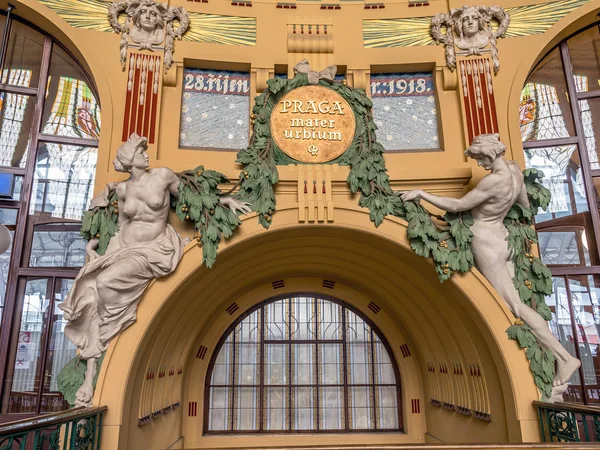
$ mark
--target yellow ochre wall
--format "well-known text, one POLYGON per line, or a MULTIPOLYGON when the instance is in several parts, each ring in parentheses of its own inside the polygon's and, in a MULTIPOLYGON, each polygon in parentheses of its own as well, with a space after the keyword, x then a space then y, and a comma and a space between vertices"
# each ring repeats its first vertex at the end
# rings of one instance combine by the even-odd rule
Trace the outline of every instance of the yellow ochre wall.
MULTIPOLYGON (((221 246, 215 266, 209 270, 201 264, 201 250, 190 243, 178 268, 170 277, 151 284, 139 305, 137 322, 112 342, 101 369, 94 404, 108 406, 102 442, 103 450, 124 449, 211 448, 305 445, 385 444, 431 442, 536 442, 539 438, 536 414, 530 402, 539 398, 524 354, 504 333, 514 319, 494 290, 476 270, 440 285, 430 263, 410 252, 404 221, 391 217, 376 229, 345 183, 349 168, 329 166, 335 214, 334 222, 299 222, 297 167, 279 167, 280 181, 276 188, 278 209, 268 232, 258 225, 255 215, 246 216, 238 232, 221 246), (341 299, 370 318, 389 342, 400 369, 405 433, 214 436, 203 436, 204 384, 208 363, 218 341, 233 320, 255 304, 276 295, 303 291, 321 293, 341 299), (429 363, 481 367, 491 418, 488 422, 429 404, 435 389, 426 369, 429 363), (152 367, 182 368, 181 383, 171 385, 169 395, 183 406, 145 425, 137 426, 146 373, 152 367), (188 402, 198 402, 198 416, 188 418, 188 402), (195 356, 201 344, 209 349, 203 361, 195 356), (420 400, 421 413, 412 413, 411 400, 420 400), (235 301, 240 308, 231 316, 224 310, 235 301), (366 306, 373 300, 382 310, 376 315, 366 306), (333 290, 321 286, 324 279, 337 281, 333 290), (284 279, 285 288, 274 290, 271 282, 284 279), (406 343, 412 354, 405 358, 399 348, 406 343)), ((277 9, 272 1, 253 0, 251 8, 235 6, 224 0, 210 0, 206 3, 176 0, 168 3, 196 12, 257 18, 257 44, 249 47, 181 41, 175 43, 174 66, 163 79, 158 119, 158 142, 149 149, 152 167, 167 166, 176 171, 203 165, 236 179, 240 169, 235 163, 235 152, 183 150, 178 148, 183 66, 252 71, 252 94, 256 94, 275 65, 286 65, 289 71, 299 55, 287 53, 287 22, 310 20, 330 23, 334 43, 331 53, 307 55, 316 71, 331 63, 345 67, 349 85, 367 88, 369 71, 434 71, 439 115, 441 151, 385 154, 389 174, 394 189, 421 188, 438 194, 459 196, 484 173, 462 155, 466 143, 456 76, 446 70, 442 46, 424 46, 364 49, 362 20, 368 18, 401 18, 431 16, 463 5, 463 1, 431 1, 428 6, 412 7, 400 0, 385 1, 385 9, 364 9, 364 2, 343 2, 340 10, 322 10, 319 3, 297 3, 297 9, 277 9)), ((118 34, 75 28, 37 0, 17 0, 15 13, 52 34, 82 62, 95 82, 102 108, 102 123, 96 180, 97 192, 109 181, 123 179, 110 164, 121 142, 127 75, 120 67, 118 34)), ((593 0, 566 15, 543 34, 498 40, 501 71, 493 78, 501 139, 510 147, 506 155, 524 164, 518 121, 519 94, 529 71, 557 42, 596 19, 600 0, 593 0)), ((449 397, 456 405, 461 391, 455 381, 446 386, 449 397)), ((468 387, 461 402, 475 409, 475 389, 468 387)), ((502 7, 544 3, 542 1, 500 1, 502 7)), ((171 221, 185 237, 193 233, 173 216, 171 221)))

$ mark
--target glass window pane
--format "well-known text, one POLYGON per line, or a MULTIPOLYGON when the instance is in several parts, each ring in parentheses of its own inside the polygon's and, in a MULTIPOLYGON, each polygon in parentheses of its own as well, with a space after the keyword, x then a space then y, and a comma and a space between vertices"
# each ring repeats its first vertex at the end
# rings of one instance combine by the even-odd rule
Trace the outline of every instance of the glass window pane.
POLYGON ((233 430, 258 430, 258 425, 259 412, 257 395, 258 389, 256 388, 236 388, 235 391, 234 401, 235 409, 233 430))
POLYGON ((80 146, 48 143, 41 143, 38 152, 33 182, 30 215, 39 212, 49 213, 53 217, 77 220, 81 220, 82 216, 90 202, 93 194, 97 157, 97 148, 80 146))
POLYGON ((567 89, 562 62, 559 50, 555 49, 539 63, 529 77, 521 95, 520 112, 520 128, 523 142, 530 141, 566 137, 574 135, 573 119, 567 93, 567 89))
POLYGON ((232 334, 230 334, 222 345, 220 349, 214 364, 211 381, 211 385, 229 385, 233 384, 232 378, 233 364, 233 353, 232 334))
POLYGON ((235 331, 236 335, 236 343, 259 343, 261 338, 260 333, 260 310, 257 310, 240 322, 235 331))
POLYGON ((397 388, 394 386, 379 386, 375 388, 375 393, 378 405, 377 412, 377 429, 398 429, 398 416, 397 393, 397 388))
POLYGON ((81 236, 79 232, 81 224, 55 223, 50 224, 38 225, 34 228, 30 259, 29 263, 30 267, 82 267, 85 263, 86 254, 85 249, 86 242, 81 236))
POLYGON ((51 333, 49 342, 43 381, 43 393, 41 403, 41 412, 51 412, 64 410, 69 408, 68 404, 64 399, 62 395, 58 392, 57 379, 59 373, 66 364, 76 356, 77 350, 76 346, 65 336, 64 329, 67 322, 63 316, 63 312, 57 304, 65 300, 75 280, 67 279, 57 280, 55 292, 54 309, 53 313, 51 333))
POLYGON ((591 275, 583 276, 569 276, 569 283, 572 305, 572 312, 577 330, 579 343, 579 350, 588 402, 596 404, 600 403, 600 327, 600 277, 591 275))
POLYGON ((421 73, 399 73, 371 75, 370 82, 374 121, 377 127, 377 140, 388 150, 440 149, 438 134, 437 110, 433 77, 431 71, 421 73))
POLYGON ((589 250, 587 247, 587 239, 584 228, 566 231, 538 232, 538 244, 542 261, 547 265, 566 265, 583 266, 590 265, 589 250))
POLYGON ((100 108, 98 103, 90 88, 86 77, 78 63, 58 45, 53 45, 46 98, 43 110, 41 132, 45 134, 78 138, 98 139, 101 125, 100 108))
POLYGON ((314 363, 316 356, 316 344, 292 344, 292 358, 293 362, 292 369, 293 373, 292 378, 292 384, 299 385, 311 385, 316 384, 316 367, 314 363))
POLYGON ((31 131, 32 122, 35 109, 35 98, 24 95, 15 94, 4 92, 0 92, 0 166, 15 167, 25 167, 31 131))
POLYGON ((2 77, 2 83, 25 87, 36 87, 39 82, 41 64, 44 40, 44 36, 30 27, 15 20, 11 21, 11 29, 8 42, 5 67, 2 77))
POLYGON ((373 387, 349 387, 349 409, 350 428, 355 430, 360 429, 370 429, 374 428, 373 390, 373 387))
POLYGON ((375 384, 395 384, 395 376, 393 367, 387 350, 379 338, 375 337, 374 340, 374 352, 375 384))
POLYGON ((541 170, 545 176, 540 182, 551 192, 551 201, 546 211, 540 209, 535 217, 536 227, 538 233, 540 252, 543 261, 548 264, 568 264, 588 266, 597 262, 597 256, 595 251, 591 251, 587 236, 593 236, 593 227, 589 213, 588 205, 579 155, 576 146, 569 145, 525 150, 526 167, 541 170))
POLYGON ((344 397, 343 388, 339 387, 319 387, 319 393, 320 429, 327 430, 338 430, 344 428, 344 397))
POLYGON ((292 429, 297 430, 314 430, 317 428, 316 423, 315 397, 316 389, 311 387, 293 387, 292 392, 293 409, 292 412, 292 429))
POLYGON ((268 385, 284 385, 288 383, 288 367, 289 369, 288 357, 289 345, 285 344, 267 344, 264 346, 265 350, 265 378, 264 383, 268 385))
POLYGON ((597 25, 574 36, 567 41, 571 61, 573 68, 573 72, 575 79, 577 92, 586 92, 600 89, 600 33, 597 25))
POLYGON ((270 388, 265 388, 266 395, 265 400, 265 407, 264 430, 288 430, 288 397, 289 389, 282 387, 272 387, 270 388))
POLYGON ((255 343, 236 343, 236 368, 235 375, 236 379, 235 384, 246 385, 256 385, 260 384, 259 380, 260 374, 260 352, 259 354, 260 345, 255 343))
POLYGON ((546 212, 540 210, 536 216, 536 223, 589 211, 588 207, 580 161, 576 146, 559 146, 550 148, 529 149, 525 150, 526 167, 540 170, 545 174, 541 182, 551 192, 551 202, 546 212))
POLYGON ((319 364, 318 374, 319 376, 319 384, 343 384, 342 345, 343 344, 318 344, 319 364))
POLYGON ((370 340, 371 331, 369 326, 362 319, 352 312, 346 309, 346 339, 350 342, 365 342, 370 340))
POLYGON ((298 297, 292 299, 291 316, 291 338, 294 340, 299 340, 316 339, 316 322, 315 299, 308 297, 298 297))
MULTIPOLYGON (((7 251, 0 255, 0 322, 1 324, 4 309, 6 292, 12 252, 12 241, 11 244, 7 250, 7 251)), ((18 211, 19 210, 3 208, 0 211, 0 223, 9 229, 11 236, 11 241, 14 237, 14 231, 17 219, 18 211)))
POLYGON ((289 299, 285 299, 273 303, 267 304, 264 309, 265 315, 265 328, 266 334, 265 339, 270 340, 285 339, 289 339, 289 299))
POLYGON ((7 379, 7 384, 10 390, 10 397, 5 400, 5 406, 8 413, 37 413, 37 397, 41 382, 38 370, 42 353, 42 335, 45 325, 49 303, 48 292, 48 279, 42 278, 40 279, 28 279, 22 299, 22 308, 18 342, 14 359, 14 369, 12 379, 7 379))
POLYGON ((180 146, 190 148, 210 148, 237 149, 244 148, 248 145, 250 100, 249 94, 250 84, 250 74, 245 72, 220 71, 184 68, 184 83, 180 131, 180 146))
POLYGON ((600 99, 594 99, 580 100, 579 104, 583 126, 587 149, 592 169, 600 169, 599 155, 600 147, 600 139, 596 134, 596 130, 600 130, 600 99))
POLYGON ((329 340, 342 340, 342 307, 339 305, 330 301, 322 300, 317 300, 318 316, 318 339, 329 340))
POLYGON ((371 346, 369 342, 350 342, 347 344, 348 376, 348 384, 363 384, 372 383, 371 346))
MULTIPOLYGON (((548 323, 553 333, 565 348, 572 356, 576 356, 575 343, 571 321, 571 312, 569 305, 565 281, 563 277, 553 277, 553 293, 544 299, 552 312, 552 320, 548 323)), ((569 387, 565 393, 565 401, 583 403, 583 395, 579 371, 576 370, 569 381, 569 387)))
POLYGON ((209 425, 209 429, 214 431, 229 430, 231 429, 231 418, 230 409, 232 393, 233 388, 220 388, 214 387, 210 389, 210 402, 209 425))

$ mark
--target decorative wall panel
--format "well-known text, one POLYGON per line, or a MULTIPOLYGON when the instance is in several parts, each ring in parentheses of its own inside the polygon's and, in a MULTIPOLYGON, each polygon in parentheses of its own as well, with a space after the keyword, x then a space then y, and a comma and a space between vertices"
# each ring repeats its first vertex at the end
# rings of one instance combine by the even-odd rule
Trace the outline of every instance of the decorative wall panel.
POLYGON ((476 135, 488 133, 498 133, 498 124, 494 97, 493 84, 493 78, 490 59, 486 58, 458 60, 459 75, 463 100, 467 135, 469 144, 476 135))
POLYGON ((147 137, 150 144, 155 142, 158 98, 161 86, 161 57, 157 55, 151 55, 132 52, 128 57, 128 77, 122 138, 124 143, 128 138, 135 131, 138 135, 147 137))
POLYGON ((183 82, 183 95, 180 131, 180 146, 186 148, 205 148, 238 149, 247 147, 249 133, 250 83, 250 74, 246 72, 219 71, 185 68, 183 82))
POLYGON ((219 44, 232 45, 251 46, 256 44, 256 18, 252 17, 226 16, 220 15, 196 13, 190 12, 190 28, 183 37, 183 41, 188 41, 219 44))
POLYGON ((388 150, 435 149, 439 148, 437 113, 432 73, 405 73, 370 75, 370 87, 373 104, 374 121, 378 128, 376 132, 377 140, 388 150))

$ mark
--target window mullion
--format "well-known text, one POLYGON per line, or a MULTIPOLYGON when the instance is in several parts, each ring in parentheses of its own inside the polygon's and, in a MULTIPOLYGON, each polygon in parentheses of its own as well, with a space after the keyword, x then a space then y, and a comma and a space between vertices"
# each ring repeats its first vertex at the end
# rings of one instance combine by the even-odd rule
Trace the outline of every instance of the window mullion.
POLYGON ((350 411, 349 402, 348 373, 347 354, 346 331, 346 307, 340 307, 342 314, 341 327, 342 325, 342 358, 343 374, 344 398, 345 430, 349 432, 349 417, 350 411))
MULTIPOLYGON (((586 194, 595 236, 600 236, 600 215, 597 204, 597 197, 591 174, 591 167, 579 105, 577 95, 572 65, 567 42, 563 41, 560 45, 561 58, 563 64, 569 97, 577 140, 578 150, 581 162, 581 168, 583 175, 586 194)), ((600 239, 596 239, 596 254, 600 256, 600 239)))
MULTIPOLYGON (((569 315, 574 341, 575 355, 577 359, 581 360, 578 329, 575 320, 574 316, 575 312, 572 305, 572 293, 570 287, 570 279, 567 275, 564 279, 567 297, 567 302, 569 311, 569 315)), ((578 372, 580 376, 580 385, 582 389, 583 398, 584 404, 588 404, 587 391, 585 385, 584 374, 583 369, 583 365, 580 365, 578 372)), ((558 314, 557 316, 557 325, 558 323, 558 314)))
POLYGON ((13 8, 14 10, 14 5, 9 4, 7 10, 6 20, 5 25, 3 32, 2 43, 0 49, 0 79, 4 68, 6 56, 6 52, 8 44, 8 40, 10 32, 12 17, 11 19, 12 13, 13 8))
POLYGON ((41 410, 41 406, 45 380, 45 374, 50 337, 54 307, 54 299, 56 286, 58 279, 53 277, 49 277, 46 282, 49 283, 47 300, 48 304, 42 326, 42 332, 40 338, 40 346, 39 377, 39 383, 37 395, 37 406, 36 413, 40 414, 41 410))

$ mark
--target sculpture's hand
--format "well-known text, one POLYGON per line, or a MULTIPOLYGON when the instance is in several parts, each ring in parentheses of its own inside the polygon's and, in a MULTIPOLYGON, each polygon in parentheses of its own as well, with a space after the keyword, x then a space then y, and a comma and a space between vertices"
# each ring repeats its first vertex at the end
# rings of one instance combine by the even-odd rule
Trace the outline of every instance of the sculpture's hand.
POLYGON ((236 214, 238 210, 242 214, 248 213, 252 211, 250 204, 246 202, 241 201, 229 196, 223 196, 219 198, 219 202, 224 206, 229 208, 233 212, 236 214))
POLYGON ((100 257, 99 256, 95 249, 98 247, 99 243, 99 239, 91 239, 86 245, 85 249, 88 257, 90 261, 98 257, 100 257))
POLYGON ((421 190, 411 190, 413 191, 408 191, 402 194, 401 197, 403 201, 412 201, 418 199, 422 197, 423 191, 421 190))

